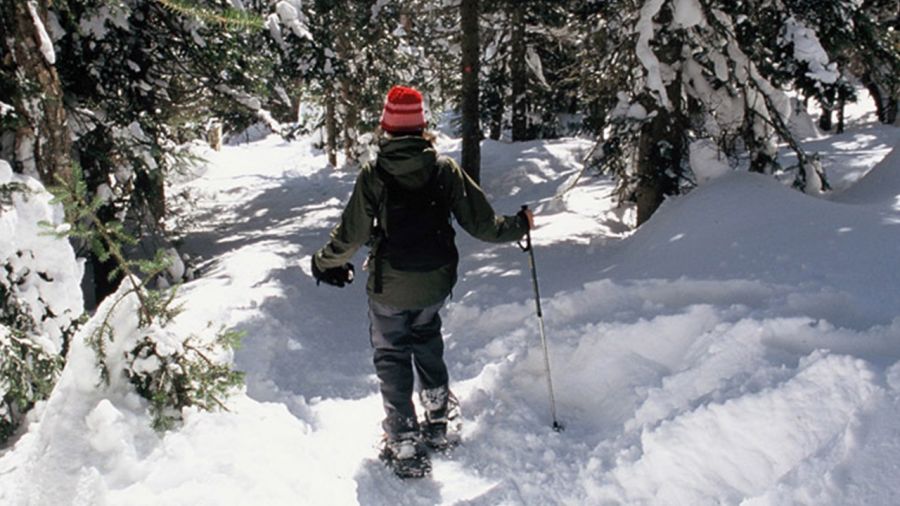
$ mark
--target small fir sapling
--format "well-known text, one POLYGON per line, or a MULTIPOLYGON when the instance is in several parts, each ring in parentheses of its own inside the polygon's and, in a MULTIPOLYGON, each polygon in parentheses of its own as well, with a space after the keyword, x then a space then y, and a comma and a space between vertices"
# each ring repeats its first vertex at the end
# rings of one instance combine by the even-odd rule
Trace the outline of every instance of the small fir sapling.
POLYGON ((153 281, 170 267, 171 257, 162 249, 151 259, 128 259, 123 252, 123 248, 136 242, 119 222, 102 222, 95 213, 103 203, 99 198, 88 199, 86 186, 77 167, 73 184, 55 189, 58 200, 63 203, 73 226, 66 234, 88 243, 101 260, 112 259, 116 265, 112 275, 123 279, 119 289, 111 296, 111 300, 101 305, 93 321, 88 323, 87 341, 95 353, 102 383, 108 386, 125 378, 140 396, 148 400, 153 427, 161 431, 173 428, 181 419, 183 409, 192 407, 202 410, 227 410, 224 402, 229 392, 243 383, 243 373, 231 369, 231 354, 239 344, 243 333, 222 327, 214 330, 212 322, 199 334, 184 335, 175 330, 173 321, 182 311, 176 302, 177 288, 151 289, 153 281))

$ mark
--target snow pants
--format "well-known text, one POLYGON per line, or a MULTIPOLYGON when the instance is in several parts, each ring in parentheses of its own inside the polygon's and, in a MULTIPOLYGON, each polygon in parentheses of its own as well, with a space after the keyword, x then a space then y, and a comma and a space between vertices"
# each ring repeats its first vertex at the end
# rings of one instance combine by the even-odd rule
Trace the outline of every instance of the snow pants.
POLYGON ((380 386, 386 417, 382 425, 389 438, 396 439, 409 433, 418 431, 418 423, 413 402, 414 376, 418 376, 423 399, 428 399, 426 409, 446 409, 447 397, 448 373, 443 358, 444 345, 441 332, 441 321, 439 313, 444 301, 421 309, 406 310, 391 307, 369 299, 370 337, 374 352, 374 365, 380 386), (436 392, 442 393, 439 399, 433 399, 436 392))

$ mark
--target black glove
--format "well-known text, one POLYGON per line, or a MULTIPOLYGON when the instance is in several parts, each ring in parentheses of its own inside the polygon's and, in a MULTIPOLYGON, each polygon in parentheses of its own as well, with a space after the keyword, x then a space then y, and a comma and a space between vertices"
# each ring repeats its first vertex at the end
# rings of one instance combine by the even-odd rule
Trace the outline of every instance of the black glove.
POLYGON ((517 214, 523 224, 530 230, 534 228, 533 217, 533 212, 525 206, 522 206, 522 208, 517 214))
POLYGON ((312 273, 317 282, 317 286, 322 282, 337 287, 341 287, 353 282, 354 267, 351 263, 347 263, 342 266, 326 269, 324 271, 320 270, 316 264, 314 255, 311 261, 312 273))

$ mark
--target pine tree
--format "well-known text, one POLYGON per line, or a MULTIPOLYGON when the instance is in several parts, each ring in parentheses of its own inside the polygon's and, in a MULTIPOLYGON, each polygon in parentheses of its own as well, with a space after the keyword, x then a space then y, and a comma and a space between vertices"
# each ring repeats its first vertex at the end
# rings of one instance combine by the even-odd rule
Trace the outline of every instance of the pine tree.
POLYGON ((365 158, 374 137, 368 133, 377 127, 385 94, 393 84, 404 84, 417 86, 427 93, 432 90, 430 60, 426 48, 416 43, 423 41, 431 17, 413 15, 428 12, 426 7, 415 2, 410 3, 369 1, 361 2, 336 2, 320 0, 312 2, 278 2, 279 22, 276 36, 282 49, 280 73, 307 90, 306 99, 319 105, 320 110, 309 129, 325 128, 323 142, 331 164, 336 166, 338 150, 342 148, 346 162, 351 165, 365 158), (302 23, 303 29, 297 29, 298 23, 302 23))
POLYGON ((481 104, 482 122, 488 125, 489 137, 499 139, 502 131, 508 129, 513 141, 559 136, 569 129, 562 122, 562 117, 578 113, 577 81, 570 79, 571 69, 576 66, 576 38, 567 26, 571 24, 579 3, 574 1, 557 2, 517 1, 507 0, 486 5, 481 24, 483 33, 481 80, 483 84, 481 104))
POLYGON ((16 432, 27 414, 37 402, 48 397, 59 376, 72 336, 81 322, 82 304, 79 290, 81 271, 71 247, 67 241, 53 237, 49 232, 62 228, 62 213, 48 204, 50 196, 38 181, 29 177, 14 175, 6 162, 0 160, 0 226, 13 236, 0 238, 0 445, 5 444, 16 432), (49 225, 46 229, 33 220, 39 216, 49 225))
MULTIPOLYGON (((165 181, 169 173, 180 168, 186 160, 176 146, 186 141, 201 137, 209 119, 218 115, 232 127, 240 127, 260 119, 276 124, 254 96, 266 94, 258 86, 268 69, 263 60, 264 52, 252 51, 269 35, 258 25, 237 16, 214 2, 178 0, 111 3, 100 0, 70 0, 55 2, 51 8, 54 24, 55 67, 61 83, 61 101, 66 104, 68 125, 57 134, 73 138, 73 158, 83 167, 91 194, 104 196, 104 207, 97 212, 104 223, 123 215, 128 229, 152 242, 145 253, 138 248, 128 254, 147 256, 165 240, 164 218, 167 214, 165 181)), ((114 266, 91 256, 97 300, 114 291, 118 281, 108 279, 114 266)))
POLYGON ((788 97, 779 89, 787 75, 797 75, 794 70, 810 63, 788 54, 781 59, 773 57, 780 47, 767 43, 767 37, 750 35, 761 27, 771 31, 773 23, 781 34, 791 17, 782 8, 769 4, 750 2, 648 0, 636 6, 625 1, 609 3, 590 17, 604 33, 588 34, 586 55, 593 55, 599 63, 590 72, 604 78, 600 85, 589 83, 586 92, 600 99, 600 114, 609 110, 605 133, 596 161, 618 177, 620 198, 638 203, 638 225, 648 219, 666 196, 675 194, 691 183, 690 158, 691 148, 712 145, 737 165, 747 154, 749 170, 768 173, 781 169, 795 170, 795 186, 810 192, 828 188, 817 158, 803 152, 790 129, 790 120, 794 110, 788 97), (776 157, 778 141, 786 143, 797 154, 798 164, 782 168, 776 157), (611 89, 617 89, 617 103, 611 109, 609 99, 611 89), (757 12, 755 19, 745 12, 757 12))
POLYGON ((172 324, 182 310, 176 302, 177 287, 154 289, 151 283, 169 267, 171 259, 165 250, 158 251, 152 259, 128 259, 125 254, 126 247, 137 242, 120 221, 103 221, 96 212, 103 206, 102 199, 90 196, 80 170, 76 165, 71 184, 54 188, 57 201, 64 205, 72 223, 58 235, 77 237, 90 245, 98 257, 110 260, 124 281, 115 293, 104 301, 82 330, 85 341, 94 351, 102 387, 127 381, 136 392, 148 401, 152 427, 161 431, 173 428, 181 419, 183 409, 191 407, 206 410, 227 410, 224 400, 243 380, 243 374, 231 368, 231 353, 239 344, 242 333, 223 327, 215 328, 212 323, 200 334, 181 335, 172 324))

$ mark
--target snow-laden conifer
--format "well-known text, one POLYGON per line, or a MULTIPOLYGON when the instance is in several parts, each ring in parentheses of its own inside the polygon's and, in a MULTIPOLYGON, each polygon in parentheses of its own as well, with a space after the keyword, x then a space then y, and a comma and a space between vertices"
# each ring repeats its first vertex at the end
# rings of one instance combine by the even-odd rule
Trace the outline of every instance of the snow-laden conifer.
POLYGON ((61 208, 50 204, 52 197, 36 179, 13 174, 9 165, 0 159, 0 445, 13 435, 27 413, 36 403, 48 397, 63 365, 65 352, 83 309, 80 287, 82 267, 68 242, 55 236, 50 232, 66 229, 61 208))

